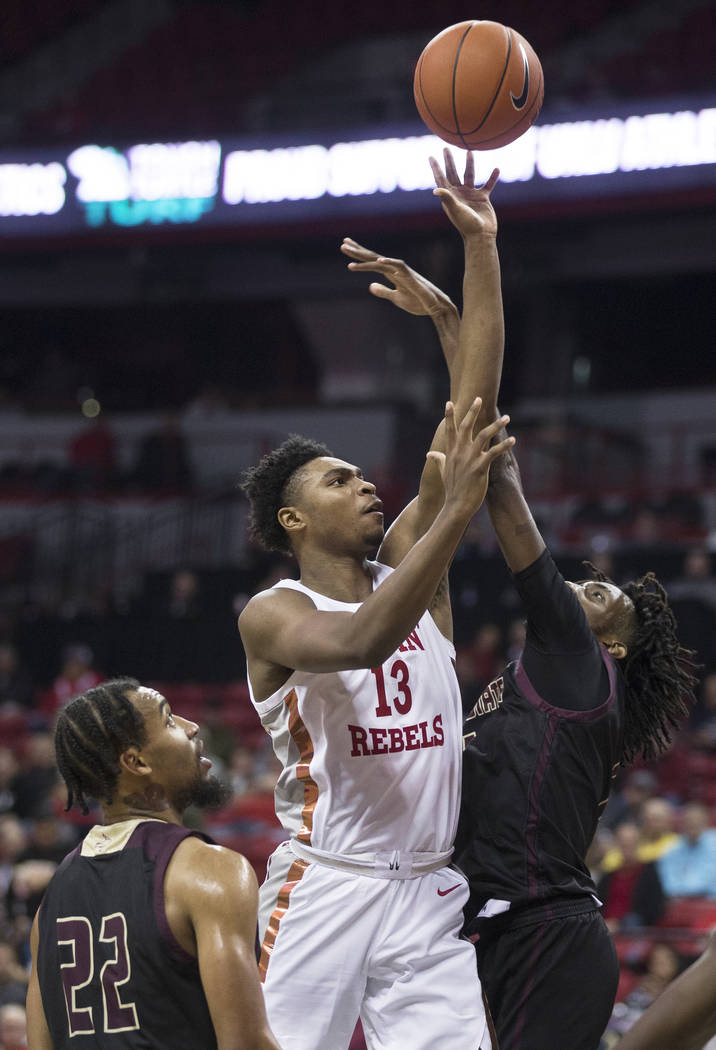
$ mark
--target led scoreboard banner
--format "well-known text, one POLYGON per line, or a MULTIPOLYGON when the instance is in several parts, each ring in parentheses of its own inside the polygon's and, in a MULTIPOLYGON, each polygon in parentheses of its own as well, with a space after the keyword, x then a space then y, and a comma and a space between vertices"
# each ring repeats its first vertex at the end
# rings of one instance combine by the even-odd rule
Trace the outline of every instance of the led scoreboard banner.
MULTIPOLYGON (((85 234, 95 231, 180 226, 224 228, 325 219, 344 215, 417 212, 434 207, 432 176, 427 157, 440 154, 444 144, 434 136, 411 134, 360 136, 352 141, 263 143, 239 140, 138 143, 125 148, 113 144, 87 143, 68 150, 0 151, 0 238, 85 234)), ((533 204, 674 192, 683 195, 696 188, 716 189, 716 105, 710 108, 675 108, 664 112, 629 113, 533 126, 520 138, 505 148, 476 154, 478 176, 486 177, 494 165, 501 169, 500 205, 533 204)))

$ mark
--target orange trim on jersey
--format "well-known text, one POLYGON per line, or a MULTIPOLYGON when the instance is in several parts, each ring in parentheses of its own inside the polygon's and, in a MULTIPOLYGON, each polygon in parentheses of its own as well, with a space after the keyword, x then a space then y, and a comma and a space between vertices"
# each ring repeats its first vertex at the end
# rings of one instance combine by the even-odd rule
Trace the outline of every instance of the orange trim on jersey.
POLYGON ((314 756, 313 744, 309 733, 298 712, 298 697, 294 689, 283 699, 289 710, 289 731, 299 751, 300 759, 296 769, 296 778, 303 783, 304 799, 304 806, 302 812, 303 825, 297 833, 298 840, 306 844, 311 845, 311 838, 313 815, 318 796, 318 786, 309 773, 310 763, 314 756))
POLYGON ((279 892, 276 906, 269 920, 262 944, 259 965, 259 974, 261 982, 265 981, 266 973, 279 928, 281 920, 288 909, 290 895, 292 891, 299 882, 308 866, 308 862, 297 858, 292 864, 288 872, 286 881, 279 892))

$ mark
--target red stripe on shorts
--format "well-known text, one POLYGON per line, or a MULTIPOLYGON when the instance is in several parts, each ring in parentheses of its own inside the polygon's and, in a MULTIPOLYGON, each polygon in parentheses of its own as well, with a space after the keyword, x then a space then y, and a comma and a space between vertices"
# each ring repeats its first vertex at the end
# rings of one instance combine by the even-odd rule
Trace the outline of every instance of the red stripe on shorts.
POLYGON ((291 892, 300 881, 305 871, 309 866, 307 862, 297 858, 292 864, 287 875, 287 879, 278 894, 277 904, 269 920, 261 948, 259 963, 259 973, 261 982, 264 982, 270 958, 276 939, 281 921, 288 909, 291 892))

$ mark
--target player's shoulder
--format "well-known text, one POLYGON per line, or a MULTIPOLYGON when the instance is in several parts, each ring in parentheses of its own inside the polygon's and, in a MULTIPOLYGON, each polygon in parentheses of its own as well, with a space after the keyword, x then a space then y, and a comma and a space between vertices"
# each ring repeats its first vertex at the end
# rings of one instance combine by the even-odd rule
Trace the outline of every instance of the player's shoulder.
POLYGON ((243 855, 227 847, 209 842, 197 836, 187 836, 177 846, 167 873, 173 892, 184 890, 195 895, 208 894, 214 896, 228 892, 232 894, 255 893, 257 884, 256 876, 250 863, 243 855))
POLYGON ((238 625, 242 637, 249 636, 273 628, 284 619, 295 614, 315 609, 315 604, 306 592, 285 586, 274 586, 258 593, 249 600, 239 616, 238 625))

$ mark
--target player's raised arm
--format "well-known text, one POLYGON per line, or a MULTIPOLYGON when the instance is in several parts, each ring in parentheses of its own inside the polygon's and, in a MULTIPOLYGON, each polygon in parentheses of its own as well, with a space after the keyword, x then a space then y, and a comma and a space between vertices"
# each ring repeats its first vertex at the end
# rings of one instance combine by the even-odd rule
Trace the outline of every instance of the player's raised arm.
POLYGON ((451 150, 444 149, 444 172, 436 158, 429 158, 436 183, 435 194, 439 197, 445 213, 463 238, 465 257, 462 312, 457 351, 451 369, 451 385, 459 419, 467 408, 473 390, 478 391, 483 402, 479 425, 494 421, 497 415, 497 396, 500 384, 504 346, 504 329, 499 258, 496 241, 497 219, 490 197, 499 177, 499 170, 494 168, 484 185, 476 186, 473 154, 468 151, 463 179, 459 177, 451 150))
POLYGON ((26 1002, 28 1050, 53 1050, 53 1042, 48 1028, 43 1006, 37 971, 37 963, 39 936, 38 931, 38 919, 36 915, 32 927, 30 940, 32 964, 26 1002))
POLYGON ((281 1050, 268 1025, 255 955, 257 900, 257 884, 255 875, 247 860, 237 853, 219 846, 211 846, 197 839, 188 839, 179 847, 166 875, 166 890, 176 912, 186 916, 194 937, 201 980, 217 1039, 218 1050, 281 1050))
MULTIPOLYGON (((500 175, 495 168, 483 186, 475 186, 474 156, 468 152, 464 176, 460 179, 450 150, 444 150, 445 172, 433 157, 430 161, 443 208, 463 237, 465 256, 465 271, 463 285, 463 320, 460 324, 458 310, 445 293, 402 261, 380 256, 349 238, 344 240, 341 250, 354 261, 348 265, 356 272, 374 271, 386 277, 395 287, 375 282, 370 285, 371 294, 391 302, 408 313, 430 316, 435 324, 450 375, 450 397, 454 401, 457 420, 463 419, 476 390, 484 402, 478 426, 497 418, 496 402, 501 373, 504 338, 499 261, 496 244, 497 222, 490 195, 500 175)), ((442 502, 440 483, 429 459, 421 479, 418 499, 406 508, 390 529, 378 557, 389 564, 396 564, 415 541, 429 526, 442 502)), ((444 446, 444 427, 441 423, 434 436, 430 449, 440 451, 444 446)))

